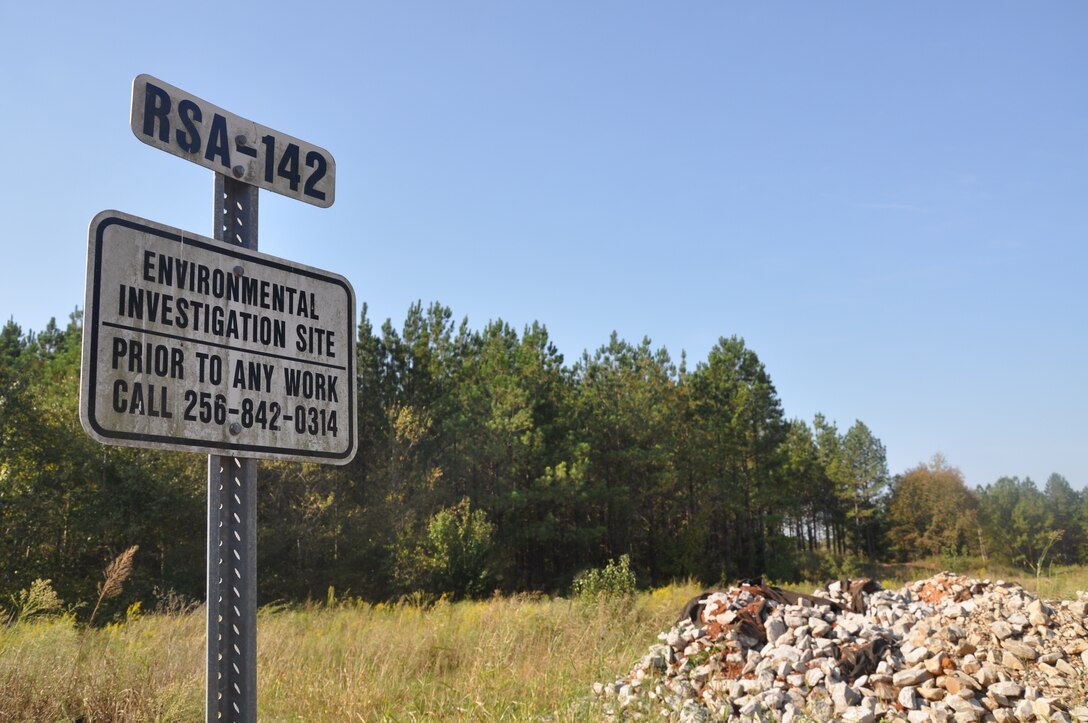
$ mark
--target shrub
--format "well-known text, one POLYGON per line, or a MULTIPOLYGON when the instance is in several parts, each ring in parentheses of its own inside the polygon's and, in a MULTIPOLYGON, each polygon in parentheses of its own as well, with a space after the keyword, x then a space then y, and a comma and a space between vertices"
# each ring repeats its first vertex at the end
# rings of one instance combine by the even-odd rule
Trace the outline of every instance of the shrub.
POLYGON ((10 596, 12 606, 8 619, 13 622, 22 622, 35 617, 57 616, 63 612, 63 604, 51 586, 51 579, 36 579, 31 584, 29 589, 22 589, 17 594, 10 596))
POLYGON ((428 522, 425 539, 414 546, 405 545, 398 556, 398 580, 404 589, 455 597, 478 597, 486 593, 492 577, 489 562, 493 545, 494 526, 482 510, 473 510, 467 497, 452 507, 440 510, 428 522))
POLYGON ((572 585, 572 596, 583 600, 592 601, 626 597, 634 595, 637 589, 635 573, 630 569, 630 558, 626 554, 621 556, 617 562, 610 559, 607 565, 603 568, 593 568, 579 574, 575 579, 572 585))

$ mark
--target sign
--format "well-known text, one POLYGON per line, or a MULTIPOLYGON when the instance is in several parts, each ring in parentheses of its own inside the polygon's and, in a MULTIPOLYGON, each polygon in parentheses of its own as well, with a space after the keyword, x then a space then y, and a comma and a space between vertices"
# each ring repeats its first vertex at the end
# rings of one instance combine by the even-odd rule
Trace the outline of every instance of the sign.
POLYGON ((344 277, 114 211, 103 211, 90 225, 80 405, 81 421, 87 433, 102 443, 214 454, 346 464, 356 452, 355 403, 354 290, 344 277))
POLYGON ((328 151, 240 117, 146 74, 134 78, 131 112, 131 131, 144 143, 243 182, 322 207, 332 206, 335 196, 335 161, 328 151))

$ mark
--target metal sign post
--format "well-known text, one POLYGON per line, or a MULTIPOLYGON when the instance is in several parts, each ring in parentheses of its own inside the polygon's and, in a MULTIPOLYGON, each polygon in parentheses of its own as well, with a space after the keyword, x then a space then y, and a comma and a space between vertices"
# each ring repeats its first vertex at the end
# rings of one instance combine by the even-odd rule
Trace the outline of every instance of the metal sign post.
MULTIPOLYGON (((256 459, 210 455, 208 466, 207 605, 206 722, 256 723, 256 459)), ((258 191, 256 187, 215 173, 213 220, 215 239, 257 251, 258 191)))
POLYGON ((256 458, 347 464, 357 452, 354 291, 345 277, 257 252, 259 187, 324 208, 335 199, 335 161, 326 150, 238 116, 146 74, 134 78, 130 128, 141 142, 215 171, 212 239, 116 211, 102 211, 90 226, 79 416, 85 431, 99 443, 208 454, 206 723, 255 723, 256 717, 256 458))

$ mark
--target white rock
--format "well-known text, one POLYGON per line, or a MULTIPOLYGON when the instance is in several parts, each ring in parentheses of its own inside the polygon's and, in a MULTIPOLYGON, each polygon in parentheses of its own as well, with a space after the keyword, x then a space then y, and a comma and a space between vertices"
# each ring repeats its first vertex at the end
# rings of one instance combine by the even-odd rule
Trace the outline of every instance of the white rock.
POLYGON ((861 695, 846 682, 839 682, 830 686, 829 691, 836 711, 841 713, 850 707, 858 704, 861 699, 861 695))
POLYGON ((915 686, 905 686, 900 691, 897 698, 898 703, 908 710, 915 710, 918 706, 918 698, 915 686))
POLYGON ((786 624, 779 618, 773 617, 768 619, 765 625, 768 643, 773 644, 785 633, 787 629, 786 624))
POLYGON ((912 668, 900 671, 893 674, 893 683, 896 687, 911 686, 917 686, 932 677, 929 672, 922 668, 912 668))
POLYGON ((913 666, 930 657, 932 653, 925 647, 913 647, 910 652, 904 653, 904 660, 908 665, 913 666))
POLYGON ((1009 623, 1003 620, 996 620, 989 626, 992 633, 1000 640, 1004 640, 1010 637, 1013 631, 1009 623))
POLYGON ((875 714, 868 708, 859 706, 855 706, 846 709, 841 715, 841 720, 851 723, 874 723, 875 719, 875 714))
POLYGON ((1023 693, 1023 688, 1018 684, 1010 680, 993 683, 988 688, 989 692, 1004 696, 1008 698, 1019 698, 1023 693))

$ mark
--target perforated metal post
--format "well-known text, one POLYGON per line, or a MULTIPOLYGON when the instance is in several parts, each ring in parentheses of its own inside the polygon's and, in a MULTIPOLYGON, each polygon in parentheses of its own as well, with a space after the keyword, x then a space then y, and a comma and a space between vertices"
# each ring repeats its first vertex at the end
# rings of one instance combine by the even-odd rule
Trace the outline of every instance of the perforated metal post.
MULTIPOLYGON (((213 455, 209 457, 206 709, 206 723, 256 723, 256 460, 213 455)), ((215 177, 214 238, 255 250, 257 245, 258 188, 216 173, 215 177)))

